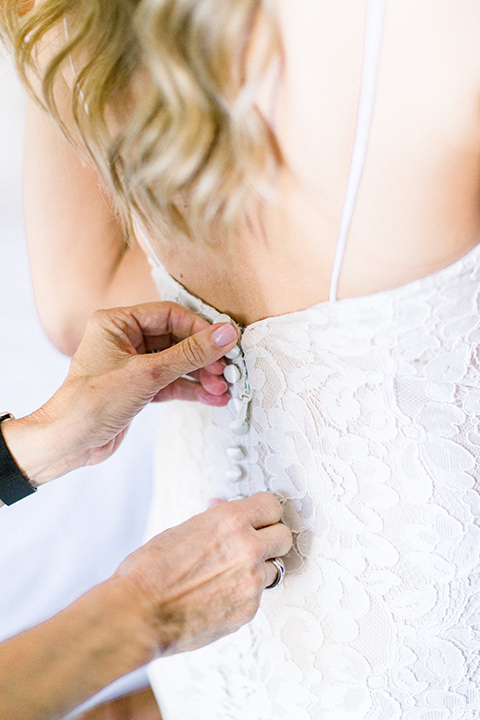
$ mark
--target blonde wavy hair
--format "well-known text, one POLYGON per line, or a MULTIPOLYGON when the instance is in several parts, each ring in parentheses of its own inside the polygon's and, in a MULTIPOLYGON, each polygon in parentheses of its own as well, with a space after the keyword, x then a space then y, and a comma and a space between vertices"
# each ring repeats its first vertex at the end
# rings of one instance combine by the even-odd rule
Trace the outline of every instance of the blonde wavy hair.
POLYGON ((272 0, 36 0, 0 0, 0 16, 4 34, 12 50, 18 71, 29 89, 41 87, 35 94, 72 142, 82 142, 105 180, 125 225, 129 228, 133 211, 150 230, 170 228, 191 238, 211 238, 214 227, 227 234, 247 217, 256 200, 272 200, 272 175, 283 161, 272 129, 255 104, 255 94, 280 48, 272 0), (255 62, 247 61, 253 36, 255 40, 255 62), (65 121, 65 88, 70 122, 65 121))

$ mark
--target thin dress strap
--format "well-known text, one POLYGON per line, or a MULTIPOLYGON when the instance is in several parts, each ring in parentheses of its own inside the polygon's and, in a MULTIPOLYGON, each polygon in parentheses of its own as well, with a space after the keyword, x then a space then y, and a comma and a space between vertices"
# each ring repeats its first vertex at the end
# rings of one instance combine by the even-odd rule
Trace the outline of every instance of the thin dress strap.
POLYGON ((361 84, 356 129, 350 167, 348 182, 337 241, 330 283, 329 301, 337 301, 337 296, 339 279, 345 253, 346 243, 353 216, 355 206, 365 162, 372 120, 376 91, 380 50, 382 41, 385 7, 385 0, 368 0, 366 20, 361 84))
MULTIPOLYGON (((372 120, 377 84, 379 59, 382 40, 385 9, 385 0, 367 0, 367 8, 365 25, 364 44, 361 84, 356 129, 346 193, 340 224, 330 282, 329 301, 336 301, 337 297, 339 279, 345 252, 347 238, 353 215, 365 161, 372 120)), ((134 215, 134 224, 154 260, 159 263, 158 258, 147 235, 134 215)), ((77 86, 80 97, 84 104, 87 115, 89 106, 85 102, 83 93, 77 80, 77 86)), ((67 41, 69 40, 68 24, 64 17, 64 30, 67 41)), ((76 72, 71 56, 68 57, 75 80, 76 72)))
POLYGON ((143 242, 151 260, 157 265, 162 265, 147 234, 144 230, 137 217, 132 213, 132 221, 135 229, 138 234, 143 242))

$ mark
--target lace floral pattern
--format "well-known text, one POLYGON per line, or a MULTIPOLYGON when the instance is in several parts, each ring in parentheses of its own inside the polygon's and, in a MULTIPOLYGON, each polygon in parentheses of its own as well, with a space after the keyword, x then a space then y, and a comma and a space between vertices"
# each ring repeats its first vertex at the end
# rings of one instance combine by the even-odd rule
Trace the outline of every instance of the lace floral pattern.
MULTIPOLYGON (((248 470, 241 491, 246 494, 268 489, 286 496, 285 520, 295 534, 295 548, 288 558, 285 583, 265 594, 258 617, 240 632, 202 650, 152 664, 151 675, 166 720, 470 720, 480 717, 480 527, 479 469, 480 427, 479 324, 480 250, 479 246, 446 270, 396 289, 365 297, 320 304, 303 311, 259 321, 243 330, 241 344, 252 395, 249 407, 247 445, 248 470)), ((151 533, 205 509, 210 498, 238 495, 238 485, 225 480, 228 463, 226 451, 232 439, 225 410, 178 403, 163 409, 168 417, 159 439, 159 476, 151 533)), ((218 312, 191 295, 156 264, 153 271, 163 298, 178 301, 212 321, 218 312)))

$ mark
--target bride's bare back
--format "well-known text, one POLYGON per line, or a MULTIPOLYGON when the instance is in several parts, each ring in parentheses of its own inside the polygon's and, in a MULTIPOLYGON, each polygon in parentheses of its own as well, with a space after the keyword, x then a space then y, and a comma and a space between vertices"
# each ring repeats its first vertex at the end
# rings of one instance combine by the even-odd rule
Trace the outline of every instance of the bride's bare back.
MULTIPOLYGON (((480 77, 480 6, 473 0, 405 0, 401 2, 387 2, 374 111, 367 156, 341 273, 338 298, 362 295, 404 284, 448 265, 467 252, 479 239, 480 77)), ((272 121, 288 166, 278 181, 278 204, 264 214, 264 227, 238 236, 233 242, 212 247, 190 244, 179 253, 155 242, 156 251, 170 273, 194 293, 246 324, 265 317, 304 308, 327 299, 333 260, 347 184, 357 117, 363 50, 366 3, 349 0, 330 2, 281 0, 278 8, 284 54, 283 68, 259 98, 259 105, 272 121)))
MULTIPOLYGON (((466 253, 479 239, 480 77, 480 4, 475 0, 386 0, 373 118, 365 164, 341 271, 338 298, 362 295, 404 284, 447 266, 466 253)), ((288 167, 277 179, 278 203, 263 212, 263 225, 216 245, 189 243, 168 247, 157 238, 149 238, 168 271, 191 291, 243 323, 304 308, 327 299, 334 255, 350 169, 362 75, 367 0, 276 0, 284 55, 257 99, 260 107, 273 124, 288 167)), ((25 189, 26 215, 37 304, 45 328, 56 345, 69 354, 75 351, 90 313, 99 307, 153 300, 159 296, 140 248, 125 248, 122 230, 100 190, 98 174, 80 162, 50 117, 30 101, 27 116, 25 189)))

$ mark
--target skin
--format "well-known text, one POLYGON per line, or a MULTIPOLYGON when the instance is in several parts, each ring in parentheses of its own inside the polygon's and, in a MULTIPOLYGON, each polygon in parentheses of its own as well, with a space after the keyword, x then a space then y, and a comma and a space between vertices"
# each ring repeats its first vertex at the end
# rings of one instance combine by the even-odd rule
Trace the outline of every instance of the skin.
POLYGON ((161 714, 152 692, 150 688, 145 688, 126 697, 117 699, 108 703, 100 705, 81 715, 81 720, 134 720, 135 716, 144 720, 161 720, 161 714))

